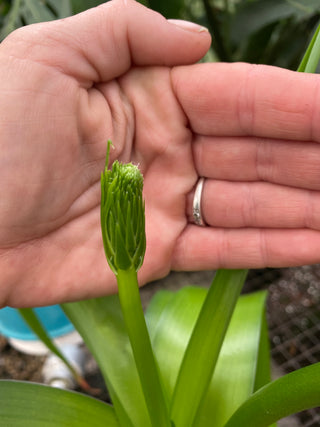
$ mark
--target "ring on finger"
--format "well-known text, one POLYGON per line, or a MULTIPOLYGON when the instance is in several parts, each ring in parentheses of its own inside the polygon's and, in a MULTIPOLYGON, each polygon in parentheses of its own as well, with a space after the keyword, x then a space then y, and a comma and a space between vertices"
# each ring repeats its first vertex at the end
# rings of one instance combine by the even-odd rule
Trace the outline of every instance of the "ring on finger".
POLYGON ((202 215, 201 205, 203 188, 205 179, 206 178, 200 177, 197 183, 195 190, 193 201, 193 215, 194 223, 199 226, 206 226, 205 222, 202 215))

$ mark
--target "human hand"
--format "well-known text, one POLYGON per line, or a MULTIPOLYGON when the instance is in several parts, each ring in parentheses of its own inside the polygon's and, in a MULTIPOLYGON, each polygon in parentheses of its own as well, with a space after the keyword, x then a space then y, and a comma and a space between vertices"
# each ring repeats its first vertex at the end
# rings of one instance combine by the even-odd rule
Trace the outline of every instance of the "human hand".
POLYGON ((5 137, 1 137, 1 179, 0 240, 1 302, 16 306, 33 306, 102 295, 115 290, 115 282, 104 257, 99 221, 100 173, 103 168, 107 139, 112 139, 115 146, 110 158, 138 163, 145 179, 147 250, 144 264, 140 272, 141 284, 163 276, 173 269, 238 268, 295 265, 317 262, 320 246, 316 214, 318 207, 318 106, 316 100, 317 76, 299 74, 270 67, 241 64, 206 64, 171 68, 175 65, 195 62, 204 54, 210 43, 209 34, 196 28, 186 31, 168 23, 158 15, 133 2, 113 1, 99 9, 62 21, 22 29, 7 39, 0 49, 2 91, 8 95, 0 101, 0 115, 5 137), (203 214, 208 226, 200 227, 191 223, 193 189, 200 175, 206 177, 202 200, 203 214))
MULTIPOLYGON (((100 174, 104 167, 107 142, 110 138, 115 146, 110 158, 126 162, 132 160, 141 161, 144 171, 151 166, 146 181, 146 198, 155 180, 157 186, 161 169, 161 149, 178 135, 179 141, 189 133, 185 128, 185 118, 172 92, 169 69, 174 65, 193 63, 200 59, 210 47, 210 36, 203 28, 183 22, 167 22, 164 18, 133 1, 115 0, 79 15, 64 20, 25 27, 11 34, 0 46, 0 121, 1 125, 0 152, 0 305, 33 306, 102 295, 116 290, 115 280, 104 257, 100 226, 100 174), (139 97, 139 105, 134 105, 126 91, 132 91, 139 97), (147 103, 156 96, 160 97, 154 106, 147 103), (154 161, 160 165, 160 169, 152 173, 154 161), (151 113, 149 124, 144 122, 147 112, 151 113), (136 82, 136 75, 143 74, 143 81, 136 82), (170 118, 170 123, 159 122, 161 118, 170 118), (126 90, 121 83, 122 75, 126 80, 126 90), (149 98, 147 84, 151 91, 149 98)), ((160 258, 146 265, 143 281, 156 276, 159 272, 155 265, 169 261, 160 258)), ((151 253, 164 251, 169 239, 173 239, 177 232, 173 230, 163 244, 155 242, 153 233, 149 240, 151 253)), ((166 271, 171 267, 162 265, 159 270, 166 271)), ((194 173, 190 178, 190 188, 195 178, 194 173)), ((157 208, 151 207, 149 217, 157 208)), ((152 219, 149 230, 155 225, 152 219)))

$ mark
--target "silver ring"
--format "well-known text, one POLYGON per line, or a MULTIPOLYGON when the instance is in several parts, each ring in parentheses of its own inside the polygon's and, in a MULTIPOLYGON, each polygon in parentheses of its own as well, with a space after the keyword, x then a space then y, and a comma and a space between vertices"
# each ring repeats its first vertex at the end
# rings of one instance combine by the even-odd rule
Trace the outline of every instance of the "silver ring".
POLYGON ((201 177, 200 177, 197 183, 194 195, 193 202, 193 216, 195 224, 199 226, 204 226, 206 225, 203 219, 201 211, 201 201, 204 182, 205 178, 201 177))

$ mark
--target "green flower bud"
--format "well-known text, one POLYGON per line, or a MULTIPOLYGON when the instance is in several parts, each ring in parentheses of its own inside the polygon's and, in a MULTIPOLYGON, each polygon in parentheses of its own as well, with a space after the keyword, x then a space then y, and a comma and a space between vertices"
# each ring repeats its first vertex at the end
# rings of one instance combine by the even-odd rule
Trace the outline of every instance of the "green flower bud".
MULTIPOLYGON (((137 166, 130 164, 122 164, 115 160, 111 170, 105 169, 101 176, 101 225, 104 248, 107 260, 114 273, 117 274, 118 270, 127 270, 132 268, 136 271, 140 268, 143 262, 146 247, 144 203, 142 195, 143 183, 143 177, 137 166)), ((107 164, 109 149, 108 149, 106 165, 107 164)))

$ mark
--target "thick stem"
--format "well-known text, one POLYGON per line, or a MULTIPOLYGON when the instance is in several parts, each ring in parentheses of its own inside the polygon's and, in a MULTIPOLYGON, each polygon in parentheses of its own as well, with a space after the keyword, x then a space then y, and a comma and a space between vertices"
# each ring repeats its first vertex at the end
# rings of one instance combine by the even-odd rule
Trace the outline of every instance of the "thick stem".
POLYGON ((140 297, 136 271, 132 268, 128 270, 118 270, 117 278, 119 291, 119 298, 124 319, 131 345, 138 373, 148 409, 152 426, 157 427, 170 427, 171 423, 164 393, 162 388, 158 369, 153 352, 150 339, 145 320, 140 297))

